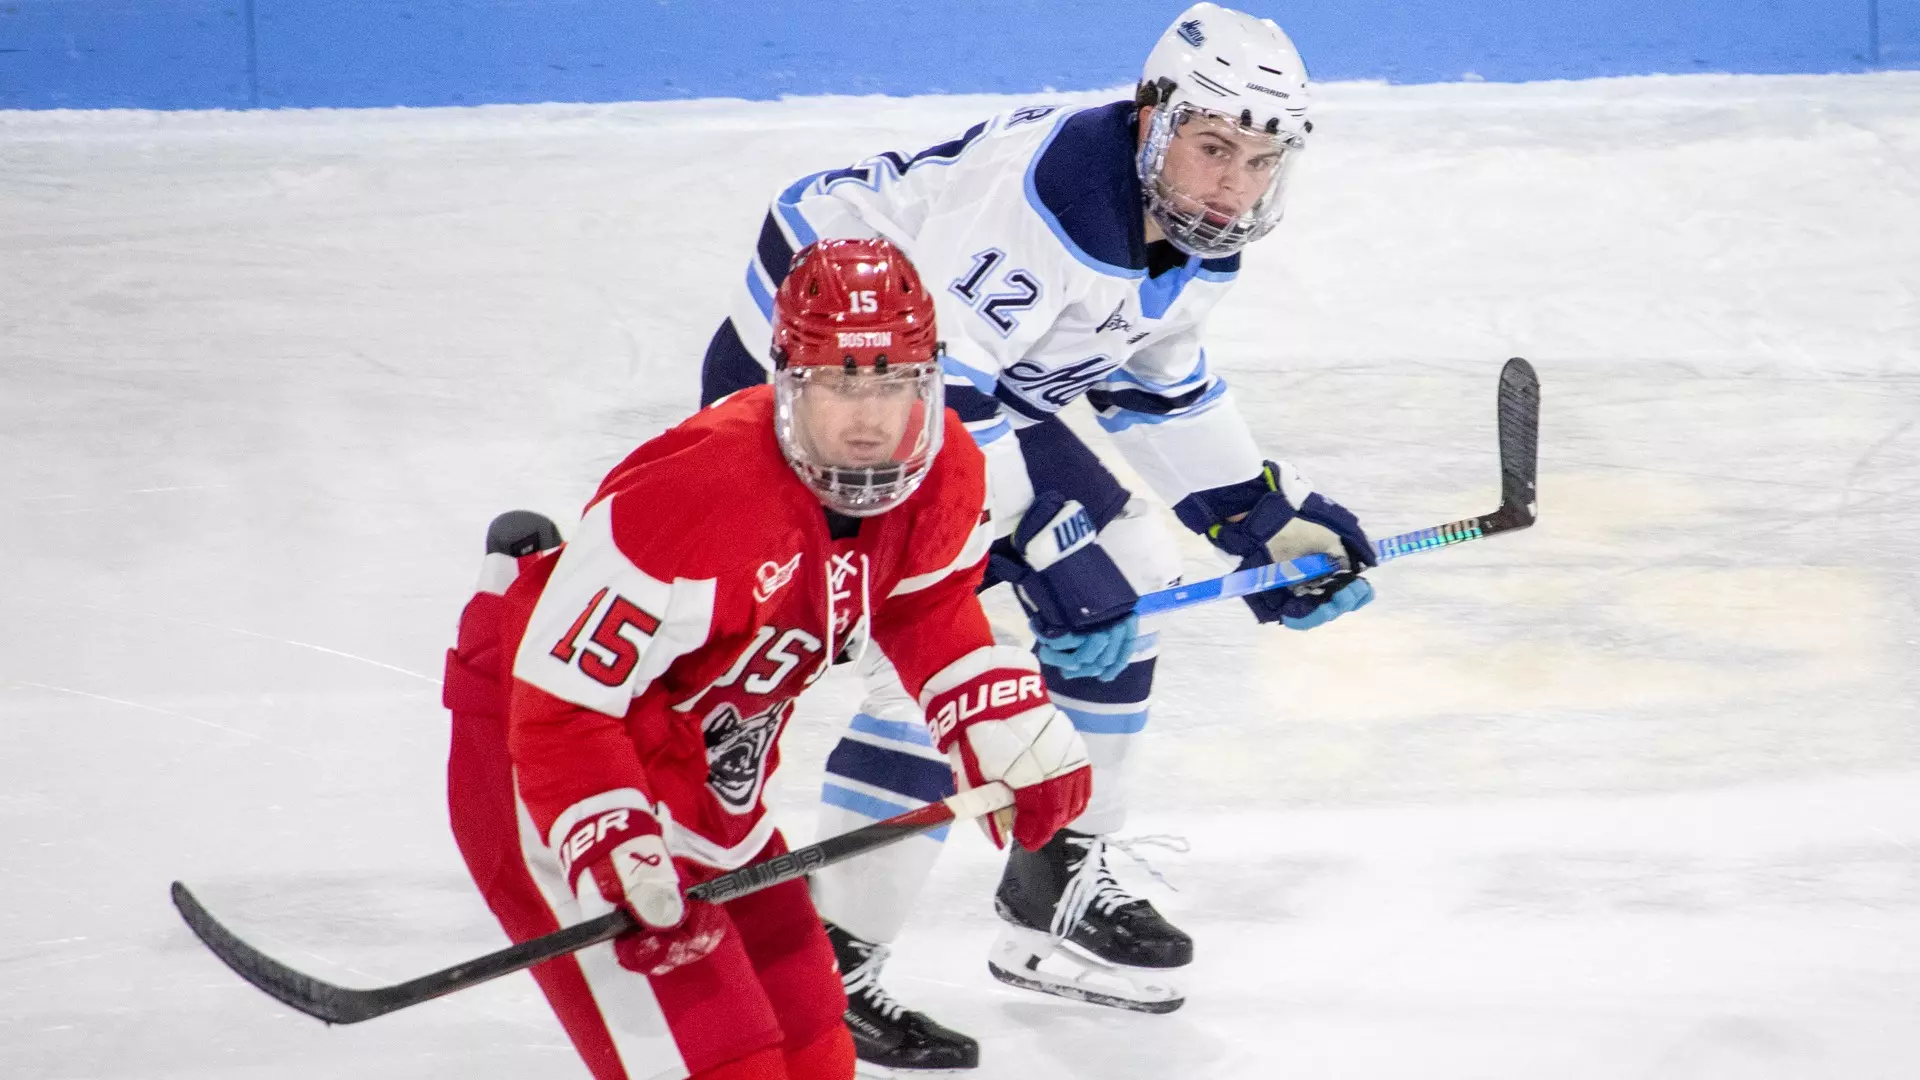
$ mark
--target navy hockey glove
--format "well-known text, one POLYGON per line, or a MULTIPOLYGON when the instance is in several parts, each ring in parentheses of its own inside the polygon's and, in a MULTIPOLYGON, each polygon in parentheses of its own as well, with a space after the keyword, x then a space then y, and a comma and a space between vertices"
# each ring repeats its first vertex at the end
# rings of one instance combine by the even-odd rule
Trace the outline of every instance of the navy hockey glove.
POLYGON ((1078 502, 1050 491, 1038 494, 1013 534, 1013 546, 1023 556, 1025 566, 1001 565, 998 574, 1013 583, 1036 635, 1040 660, 1071 678, 1093 677, 1110 682, 1129 664, 1138 622, 1133 610, 1139 597, 1109 555, 1097 544, 1097 531, 1090 513, 1078 502))
POLYGON ((1243 598, 1261 623, 1278 621, 1292 629, 1308 630, 1366 605, 1373 598, 1372 586, 1357 575, 1377 562, 1371 543, 1352 512, 1312 490, 1310 484, 1288 464, 1267 461, 1260 477, 1243 483, 1196 493, 1174 508, 1185 525, 1206 535, 1219 549, 1240 557, 1240 570, 1319 553, 1332 557, 1341 569, 1335 576, 1308 584, 1250 594, 1243 598))

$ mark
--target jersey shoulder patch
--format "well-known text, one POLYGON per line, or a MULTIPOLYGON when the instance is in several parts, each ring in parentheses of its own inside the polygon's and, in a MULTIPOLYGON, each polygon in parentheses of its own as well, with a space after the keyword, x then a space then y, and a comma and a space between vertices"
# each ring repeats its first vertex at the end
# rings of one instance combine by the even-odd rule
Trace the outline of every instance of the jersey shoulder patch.
POLYGON ((1129 100, 1079 110, 1058 121, 1031 160, 1025 184, 1029 205, 1076 260, 1100 273, 1125 278, 1145 277, 1146 261, 1142 191, 1135 166, 1134 106, 1129 100))
POLYGON ((646 571, 624 552, 613 534, 617 494, 592 506, 557 561, 534 610, 515 657, 513 675, 559 699, 617 718, 625 715, 633 701, 678 658, 704 645, 711 632, 717 591, 715 579, 666 578, 646 571))

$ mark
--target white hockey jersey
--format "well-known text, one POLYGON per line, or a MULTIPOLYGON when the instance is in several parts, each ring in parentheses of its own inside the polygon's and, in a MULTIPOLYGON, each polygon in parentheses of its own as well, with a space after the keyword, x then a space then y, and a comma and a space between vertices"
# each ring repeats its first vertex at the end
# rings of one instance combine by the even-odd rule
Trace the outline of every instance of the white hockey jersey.
POLYGON ((1201 342, 1205 318, 1237 276, 1240 258, 1191 259, 1150 276, 1132 103, 1084 108, 1041 106, 1016 109, 909 157, 894 152, 797 180, 775 199, 741 296, 707 356, 706 400, 767 376, 772 296, 795 250, 822 237, 882 235, 906 251, 935 296, 939 329, 947 349, 947 399, 987 455, 998 523, 1009 532, 1047 477, 1028 468, 1016 432, 1043 422, 1084 394, 1128 461, 1170 506, 1193 492, 1248 481, 1261 473, 1262 457, 1201 342))

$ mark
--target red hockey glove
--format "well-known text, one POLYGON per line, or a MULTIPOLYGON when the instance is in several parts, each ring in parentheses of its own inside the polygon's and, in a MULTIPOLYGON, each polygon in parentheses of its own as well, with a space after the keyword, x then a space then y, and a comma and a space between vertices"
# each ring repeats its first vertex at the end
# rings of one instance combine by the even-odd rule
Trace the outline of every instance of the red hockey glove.
POLYGON ((575 816, 577 820, 556 845, 561 865, 588 919, 617 907, 624 908, 642 924, 643 930, 614 939, 616 957, 622 966, 643 974, 661 975, 705 957, 721 942, 727 923, 719 907, 684 897, 680 873, 666 847, 660 820, 646 807, 619 806, 575 816))
POLYGON ((953 762, 956 777, 963 790, 999 780, 1014 789, 1015 805, 980 820, 995 845, 1003 848, 1008 831, 1026 849, 1037 850, 1084 810, 1091 793, 1091 772, 1085 745, 1067 717, 1048 698, 1034 656, 1012 646, 988 646, 967 654, 927 681, 920 700, 936 744, 953 762))

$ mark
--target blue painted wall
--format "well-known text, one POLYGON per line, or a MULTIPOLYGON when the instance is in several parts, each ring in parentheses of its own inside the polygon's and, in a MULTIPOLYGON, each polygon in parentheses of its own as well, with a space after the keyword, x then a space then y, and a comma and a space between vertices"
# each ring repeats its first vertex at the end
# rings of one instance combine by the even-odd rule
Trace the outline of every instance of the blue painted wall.
MULTIPOLYGON (((1153 39, 1183 3, 1139 0, 403 0, 0 0, 0 108, 97 107, 205 108, 419 105, 837 93, 1015 92, 1108 86, 1129 82, 1153 39)), ((1920 0, 1245 0, 1289 29, 1319 80, 1382 78, 1398 82, 1450 81, 1469 75, 1499 81, 1671 72, 1832 72, 1920 66, 1920 0)))

